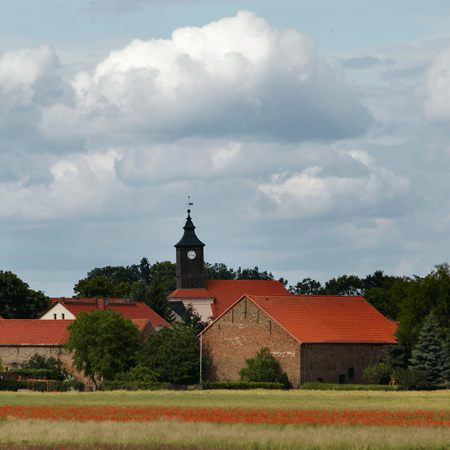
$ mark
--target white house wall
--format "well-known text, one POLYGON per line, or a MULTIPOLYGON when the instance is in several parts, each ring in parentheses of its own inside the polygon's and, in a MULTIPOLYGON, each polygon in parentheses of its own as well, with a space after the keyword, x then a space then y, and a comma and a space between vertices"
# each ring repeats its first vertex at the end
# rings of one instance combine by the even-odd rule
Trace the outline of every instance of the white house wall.
POLYGON ((44 320, 63 320, 61 319, 69 320, 73 320, 77 317, 74 315, 66 308, 61 304, 57 303, 39 319, 44 320))

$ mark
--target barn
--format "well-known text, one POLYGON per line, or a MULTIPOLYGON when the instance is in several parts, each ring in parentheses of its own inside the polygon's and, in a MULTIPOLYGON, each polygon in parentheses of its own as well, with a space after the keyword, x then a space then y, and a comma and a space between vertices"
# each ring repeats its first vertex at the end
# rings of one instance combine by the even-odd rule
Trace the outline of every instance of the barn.
POLYGON ((286 373, 294 388, 298 388, 302 383, 321 380, 330 383, 342 383, 363 384, 368 382, 362 378, 364 368, 384 360, 386 345, 397 344, 394 334, 397 325, 386 318, 360 296, 300 296, 292 295, 276 296, 247 294, 243 296, 225 311, 200 334, 202 341, 203 355, 207 361, 207 369, 205 379, 211 381, 239 381, 238 371, 246 366, 245 359, 254 357, 262 347, 267 347, 278 362, 281 371, 286 373))

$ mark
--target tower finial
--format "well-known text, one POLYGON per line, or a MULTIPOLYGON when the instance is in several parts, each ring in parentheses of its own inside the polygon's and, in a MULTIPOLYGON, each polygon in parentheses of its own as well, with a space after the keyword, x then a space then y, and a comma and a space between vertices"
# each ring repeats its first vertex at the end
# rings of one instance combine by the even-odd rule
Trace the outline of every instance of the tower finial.
POLYGON ((191 211, 189 207, 193 205, 193 204, 194 203, 190 202, 190 196, 188 196, 188 201, 187 206, 188 204, 188 209, 187 211, 189 217, 191 211))

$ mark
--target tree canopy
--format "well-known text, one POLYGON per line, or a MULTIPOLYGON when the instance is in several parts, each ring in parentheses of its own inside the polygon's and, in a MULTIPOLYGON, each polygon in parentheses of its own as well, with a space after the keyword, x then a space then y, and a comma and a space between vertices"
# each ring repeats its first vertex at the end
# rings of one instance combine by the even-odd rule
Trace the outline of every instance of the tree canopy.
POLYGON ((97 386, 95 376, 104 377, 112 380, 117 373, 126 371, 136 363, 136 355, 139 332, 138 328, 129 318, 125 319, 120 313, 116 314, 112 308, 107 310, 99 310, 88 313, 81 311, 76 318, 68 327, 70 333, 66 347, 73 355, 73 366, 79 371, 90 377, 96 390, 97 386))
POLYGON ((139 363, 134 372, 141 372, 155 381, 168 382, 174 384, 193 384, 198 382, 199 378, 199 368, 200 362, 199 345, 199 341, 196 330, 179 323, 174 323, 171 328, 164 327, 155 333, 149 335, 142 346, 139 355, 139 363))
POLYGON ((0 315, 6 319, 32 319, 36 318, 46 310, 51 304, 50 299, 41 291, 34 291, 30 289, 28 284, 24 282, 16 275, 8 271, 0 271, 0 315))

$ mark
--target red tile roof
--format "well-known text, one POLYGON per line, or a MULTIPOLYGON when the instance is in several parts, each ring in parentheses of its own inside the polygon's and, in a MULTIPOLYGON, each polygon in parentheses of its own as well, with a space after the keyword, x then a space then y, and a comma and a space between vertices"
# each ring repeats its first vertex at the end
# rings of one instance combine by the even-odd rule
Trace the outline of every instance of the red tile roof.
POLYGON ((289 291, 278 281, 272 280, 207 280, 205 283, 205 289, 215 297, 216 301, 211 305, 213 318, 216 318, 220 315, 245 294, 266 295, 290 295, 289 291))
MULTIPOLYGON (((321 296, 307 295, 263 296, 247 295, 247 297, 276 322, 300 343, 376 343, 397 344, 394 334, 398 326, 386 318, 361 297, 357 296, 321 296)), ((212 323, 203 332, 213 325, 212 323)))
POLYGON ((20 319, 5 319, 0 321, 0 346, 24 345, 41 346, 60 346, 67 342, 69 332, 66 328, 73 320, 58 320, 20 319))
MULTIPOLYGON (((51 320, 29 319, 6 319, 0 320, 0 346, 14 346, 18 345, 43 346, 60 346, 67 342, 69 334, 67 327, 74 320, 51 320)), ((134 324, 138 326, 139 331, 142 331, 149 321, 148 319, 131 319, 134 324)))
MULTIPOLYGON (((148 319, 155 329, 164 326, 171 326, 168 322, 160 316, 147 305, 141 302, 131 303, 123 299, 107 299, 106 309, 112 308, 117 313, 121 313, 125 318, 136 319, 148 319)), ((81 311, 89 312, 98 310, 99 299, 91 298, 67 299, 51 299, 52 301, 56 300, 53 305, 58 302, 62 304, 69 311, 76 316, 81 311)))
POLYGON ((179 299, 189 298, 194 299, 192 298, 199 299, 213 299, 214 297, 215 296, 205 289, 178 289, 174 291, 168 296, 168 298, 179 299))

